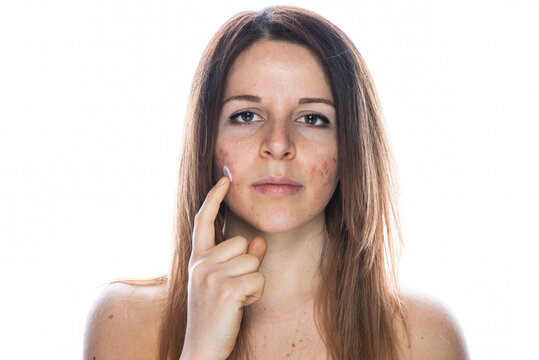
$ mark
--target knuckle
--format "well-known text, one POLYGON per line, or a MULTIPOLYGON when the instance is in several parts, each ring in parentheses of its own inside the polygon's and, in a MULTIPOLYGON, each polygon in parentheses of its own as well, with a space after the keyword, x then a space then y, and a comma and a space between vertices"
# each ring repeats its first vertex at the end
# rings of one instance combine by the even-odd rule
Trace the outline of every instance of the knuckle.
POLYGON ((248 253, 247 258, 252 266, 252 267, 256 267, 254 268, 258 269, 261 263, 259 258, 256 256, 248 253))
POLYGON ((248 241, 245 237, 241 236, 236 236, 235 241, 238 245, 238 248, 239 246, 244 253, 248 247, 248 241))
POLYGON ((200 223, 204 221, 204 214, 201 209, 195 216, 194 218, 194 222, 195 224, 200 223))
POLYGON ((193 258, 194 261, 190 264, 189 269, 189 275, 191 279, 199 284, 206 283, 209 277, 211 277, 213 273, 211 265, 206 258, 193 258))
POLYGON ((255 274, 255 278, 262 286, 265 285, 266 280, 265 276, 261 273, 260 272, 256 272, 255 274))
POLYGON ((214 289, 218 289, 222 287, 223 282, 222 278, 218 272, 210 272, 206 274, 205 281, 206 285, 210 288, 214 289))
POLYGON ((206 268, 200 260, 196 260, 193 258, 194 261, 190 264, 189 269, 189 275, 193 280, 198 281, 206 277, 206 268))
POLYGON ((230 298, 236 296, 236 289, 231 279, 226 279, 223 281, 221 281, 221 295, 225 298, 230 298))
POLYGON ((223 281, 222 277, 218 272, 214 271, 206 264, 205 266, 201 266, 201 264, 198 264, 190 269, 190 275, 192 283, 199 289, 200 289, 207 294, 211 292, 215 292, 220 293, 223 285, 223 281))
POLYGON ((210 288, 207 290, 212 290, 205 293, 210 294, 221 301, 227 301, 235 294, 234 287, 229 278, 225 278, 218 276, 214 275, 209 277, 206 284, 210 288))

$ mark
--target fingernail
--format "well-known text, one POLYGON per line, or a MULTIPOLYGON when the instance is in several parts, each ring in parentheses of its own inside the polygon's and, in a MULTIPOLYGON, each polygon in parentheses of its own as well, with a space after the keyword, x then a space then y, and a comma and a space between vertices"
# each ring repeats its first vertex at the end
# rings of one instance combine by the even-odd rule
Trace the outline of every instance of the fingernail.
POLYGON ((228 177, 231 183, 232 181, 232 177, 230 172, 226 165, 224 166, 223 167, 223 171, 224 175, 228 177))

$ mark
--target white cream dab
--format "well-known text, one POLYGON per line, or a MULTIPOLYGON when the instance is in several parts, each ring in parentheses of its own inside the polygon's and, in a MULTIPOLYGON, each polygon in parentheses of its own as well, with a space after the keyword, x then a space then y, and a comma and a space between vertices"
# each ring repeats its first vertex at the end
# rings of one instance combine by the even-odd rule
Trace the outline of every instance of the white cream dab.
POLYGON ((230 180, 231 183, 232 181, 232 176, 227 166, 225 166, 227 165, 223 166, 223 171, 224 175, 228 177, 230 180))

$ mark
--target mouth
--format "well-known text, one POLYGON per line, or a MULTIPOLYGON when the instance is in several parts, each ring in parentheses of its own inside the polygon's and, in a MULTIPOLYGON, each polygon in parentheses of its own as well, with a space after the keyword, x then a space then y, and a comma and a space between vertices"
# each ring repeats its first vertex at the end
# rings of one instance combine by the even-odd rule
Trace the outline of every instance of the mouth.
POLYGON ((291 196, 295 195, 303 190, 303 186, 299 186, 286 184, 275 184, 265 183, 267 184, 252 185, 252 188, 256 191, 264 195, 274 197, 284 197, 291 196))
POLYGON ((303 185, 296 181, 285 176, 277 177, 271 176, 260 180, 251 185, 254 190, 264 195, 274 197, 282 197, 293 196, 302 191, 303 189, 303 185))
POLYGON ((278 177, 272 176, 261 179, 253 184, 252 183, 253 186, 264 185, 289 185, 302 187, 302 184, 285 176, 278 177))

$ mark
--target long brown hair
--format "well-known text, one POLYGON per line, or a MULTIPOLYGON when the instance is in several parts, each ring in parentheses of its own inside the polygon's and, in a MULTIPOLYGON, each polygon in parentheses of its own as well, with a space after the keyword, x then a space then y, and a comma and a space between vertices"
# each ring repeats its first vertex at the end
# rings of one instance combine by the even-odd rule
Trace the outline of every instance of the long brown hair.
MULTIPOLYGON (((320 280, 315 299, 315 321, 332 360, 348 359, 383 360, 398 359, 400 351, 396 324, 405 325, 404 307, 398 284, 397 269, 401 246, 394 164, 384 127, 381 109, 373 81, 362 57, 350 39, 336 26, 316 13, 301 8, 286 6, 270 6, 259 12, 241 12, 229 19, 216 33, 204 51, 193 80, 186 116, 184 146, 179 169, 175 234, 169 274, 155 280, 167 285, 167 294, 159 336, 159 360, 178 359, 181 354, 186 330, 187 314, 188 265, 190 257, 194 218, 209 191, 221 175, 215 171, 213 157, 217 134, 217 123, 221 108, 228 71, 238 55, 256 42, 265 39, 285 41, 306 46, 321 60, 332 90, 338 121, 339 172, 340 181, 325 210, 327 236, 324 241, 319 266, 320 280)), ((249 359, 249 334, 244 316, 234 349, 228 359, 249 359)), ((215 221, 215 243, 223 242, 224 202, 215 221)))

